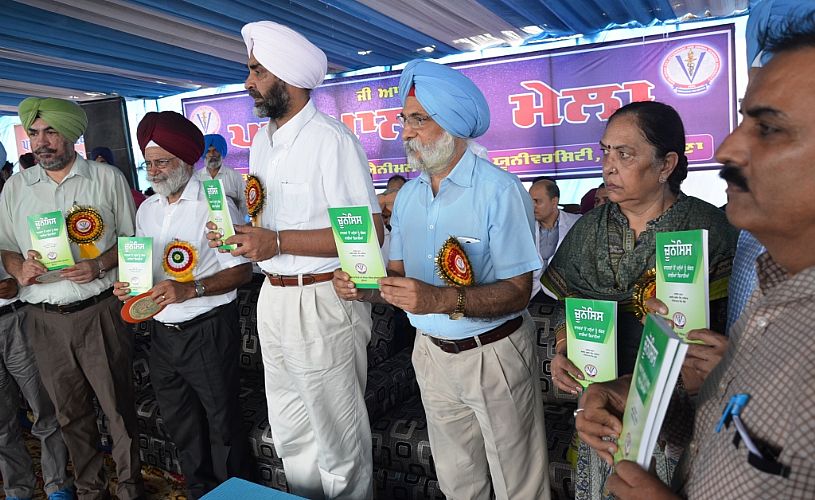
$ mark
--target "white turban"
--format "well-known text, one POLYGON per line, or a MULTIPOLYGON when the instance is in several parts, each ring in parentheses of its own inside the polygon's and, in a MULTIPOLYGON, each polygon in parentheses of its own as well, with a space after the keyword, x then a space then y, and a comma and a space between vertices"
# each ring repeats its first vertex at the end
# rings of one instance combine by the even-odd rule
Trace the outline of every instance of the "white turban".
POLYGON ((249 56, 253 55, 262 66, 286 83, 298 88, 313 89, 322 83, 327 72, 327 59, 325 53, 297 32, 283 25, 269 21, 261 21, 246 24, 241 31, 249 56))

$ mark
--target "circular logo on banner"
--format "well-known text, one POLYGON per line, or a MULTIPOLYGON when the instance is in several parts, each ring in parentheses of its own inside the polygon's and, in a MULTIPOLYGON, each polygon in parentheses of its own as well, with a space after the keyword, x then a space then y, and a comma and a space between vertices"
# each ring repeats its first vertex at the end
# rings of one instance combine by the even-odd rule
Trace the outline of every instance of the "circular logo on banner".
POLYGON ((668 54, 662 62, 662 76, 677 94, 691 94, 705 92, 721 70, 721 58, 715 49, 703 44, 695 43, 681 46, 668 54))
POLYGON ((190 120, 199 127, 204 135, 218 133, 221 125, 221 119, 219 113, 212 107, 208 105, 202 105, 195 108, 189 116, 190 120))

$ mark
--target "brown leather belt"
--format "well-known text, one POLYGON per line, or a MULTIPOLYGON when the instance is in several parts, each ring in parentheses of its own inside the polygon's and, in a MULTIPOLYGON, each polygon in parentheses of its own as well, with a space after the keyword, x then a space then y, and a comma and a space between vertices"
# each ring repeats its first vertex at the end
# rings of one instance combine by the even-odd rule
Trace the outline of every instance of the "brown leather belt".
POLYGON ((488 331, 477 336, 464 339, 454 340, 441 339, 429 336, 428 339, 444 351, 450 353, 454 354, 492 343, 502 339, 517 331, 523 323, 523 318, 518 316, 488 331))
POLYGON ((264 272, 272 286, 289 287, 293 286, 308 285, 329 281, 333 278, 333 272, 329 272, 314 274, 290 275, 283 275, 264 272))
POLYGON ((76 312, 98 303, 107 298, 113 295, 113 288, 110 288, 97 295, 86 299, 68 304, 58 305, 43 303, 37 304, 43 311, 64 314, 68 314, 76 312))

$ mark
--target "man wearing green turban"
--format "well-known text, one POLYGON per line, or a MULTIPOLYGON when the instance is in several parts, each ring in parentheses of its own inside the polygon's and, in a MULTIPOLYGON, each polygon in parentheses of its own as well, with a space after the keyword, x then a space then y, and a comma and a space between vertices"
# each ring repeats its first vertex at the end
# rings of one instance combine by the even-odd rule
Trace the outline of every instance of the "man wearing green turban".
POLYGON ((132 374, 133 337, 127 333, 120 316, 120 306, 111 289, 116 273, 105 273, 118 265, 117 238, 135 234, 134 205, 127 181, 121 171, 109 165, 88 161, 75 153, 74 144, 87 128, 87 116, 80 106, 72 102, 53 98, 27 98, 19 105, 19 114, 38 164, 10 178, 0 199, 0 256, 7 272, 19 283, 19 300, 35 306, 26 308, 23 329, 31 344, 45 389, 53 403, 74 468, 75 483, 79 499, 106 498, 110 495, 103 468, 104 454, 96 448, 100 438, 91 397, 96 397, 109 422, 113 456, 118 474, 117 497, 124 500, 143 497, 132 374), (32 249, 33 234, 28 221, 58 221, 70 252, 55 249, 39 252, 32 249), (55 259, 67 259, 72 265, 54 265, 55 259))

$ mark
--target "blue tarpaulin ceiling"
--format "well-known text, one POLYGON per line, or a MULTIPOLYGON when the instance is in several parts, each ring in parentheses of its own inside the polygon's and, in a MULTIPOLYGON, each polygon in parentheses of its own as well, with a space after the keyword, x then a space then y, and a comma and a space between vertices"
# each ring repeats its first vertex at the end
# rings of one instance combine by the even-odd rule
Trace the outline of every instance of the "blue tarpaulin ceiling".
POLYGON ((18 102, 28 95, 54 96, 82 100, 116 94, 128 98, 156 98, 206 87, 242 82, 245 77, 246 54, 239 30, 247 22, 268 19, 287 24, 305 35, 327 53, 330 72, 399 64, 417 57, 436 57, 501 45, 518 45, 573 34, 589 35, 618 26, 645 26, 662 22, 738 15, 750 6, 747 0, 259 0, 0 0, 0 114, 15 113, 18 102))

